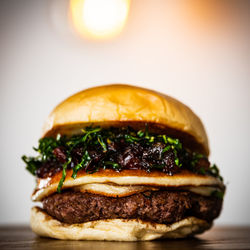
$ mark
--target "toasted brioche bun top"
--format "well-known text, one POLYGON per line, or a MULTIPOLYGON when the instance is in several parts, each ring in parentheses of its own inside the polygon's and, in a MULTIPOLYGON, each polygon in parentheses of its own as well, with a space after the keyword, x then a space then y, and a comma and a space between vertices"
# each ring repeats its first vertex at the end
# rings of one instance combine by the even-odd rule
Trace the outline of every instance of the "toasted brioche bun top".
POLYGON ((58 133, 70 135, 80 132, 81 128, 93 124, 103 126, 120 126, 129 125, 137 128, 144 127, 146 122, 151 131, 162 132, 180 139, 184 145, 192 150, 202 153, 208 156, 209 150, 208 139, 203 125, 200 119, 193 112, 190 108, 173 98, 163 94, 150 90, 134 86, 119 84, 107 85, 87 89, 73 95, 62 102, 54 109, 48 118, 44 126, 43 136, 54 136, 58 133))

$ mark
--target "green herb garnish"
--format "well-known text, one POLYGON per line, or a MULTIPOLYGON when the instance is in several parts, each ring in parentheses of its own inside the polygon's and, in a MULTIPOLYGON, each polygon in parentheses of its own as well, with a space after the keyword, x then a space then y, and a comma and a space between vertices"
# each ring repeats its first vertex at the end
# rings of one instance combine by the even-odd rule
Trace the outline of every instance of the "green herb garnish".
POLYGON ((40 164, 40 161, 38 160, 34 157, 32 157, 22 156, 22 160, 26 163, 26 169, 33 175, 37 174, 36 173, 36 171, 40 164))
POLYGON ((195 168, 196 165, 200 159, 204 158, 204 155, 203 155, 199 153, 195 153, 195 152, 192 154, 191 167, 195 168))
POLYGON ((71 158, 69 158, 67 162, 63 164, 62 171, 62 176, 60 180, 57 188, 57 192, 60 193, 61 191, 61 189, 63 185, 66 175, 66 171, 67 167, 70 163, 71 162, 71 158))
POLYGON ((137 135, 139 138, 143 137, 145 133, 141 130, 140 129, 137 133, 137 135))
POLYGON ((47 161, 49 159, 54 157, 53 152, 53 150, 57 147, 61 145, 60 141, 61 143, 60 137, 56 137, 60 139, 58 140, 53 138, 47 137, 39 140, 39 144, 38 148, 34 148, 34 150, 40 153, 41 160, 43 161, 47 161))
POLYGON ((77 176, 77 172, 82 168, 86 167, 88 163, 89 163, 91 159, 87 150, 86 150, 84 154, 80 163, 76 165, 73 169, 73 173, 71 177, 75 179, 77 176))
POLYGON ((98 135, 97 138, 98 138, 98 142, 99 142, 103 149, 103 152, 107 152, 107 147, 103 140, 101 135, 98 135))
POLYGON ((120 165, 117 163, 110 161, 104 161, 103 164, 104 168, 111 166, 112 166, 113 169, 117 170, 121 170, 120 165))
POLYGON ((117 171, 121 171, 122 167, 117 159, 112 156, 116 150, 113 146, 118 144, 133 145, 145 148, 154 148, 158 143, 161 149, 158 154, 146 168, 145 166, 145 170, 150 172, 153 169, 159 169, 159 171, 165 171, 163 158, 169 151, 174 157, 174 164, 180 168, 186 168, 194 172, 202 174, 208 174, 219 178, 222 180, 216 165, 212 165, 209 169, 197 168, 200 159, 207 158, 203 155, 198 153, 191 153, 184 148, 179 140, 168 136, 165 134, 159 135, 149 132, 147 126, 142 130, 137 131, 129 127, 123 128, 112 128, 106 129, 98 127, 90 127, 83 128, 81 134, 76 135, 69 137, 59 135, 55 138, 48 137, 40 139, 39 142, 38 147, 33 149, 38 153, 38 157, 31 157, 23 156, 22 158, 26 165, 26 169, 32 174, 37 175, 38 169, 48 162, 53 162, 56 166, 62 170, 62 176, 58 185, 57 191, 60 193, 66 176, 66 170, 70 167, 73 171, 71 177, 75 179, 79 170, 84 170, 89 173, 93 173, 102 169, 110 168, 117 171), (71 155, 74 155, 77 149, 79 153, 77 160, 71 155), (62 154, 61 160, 59 161, 60 154, 62 154), (98 160, 94 161, 96 156, 98 160))
POLYGON ((222 176, 220 176, 220 173, 218 168, 216 164, 213 164, 209 169, 211 175, 212 175, 219 178, 222 182, 223 180, 222 176))
POLYGON ((224 191, 214 190, 216 191, 213 191, 211 195, 220 199, 223 199, 224 195, 224 191))

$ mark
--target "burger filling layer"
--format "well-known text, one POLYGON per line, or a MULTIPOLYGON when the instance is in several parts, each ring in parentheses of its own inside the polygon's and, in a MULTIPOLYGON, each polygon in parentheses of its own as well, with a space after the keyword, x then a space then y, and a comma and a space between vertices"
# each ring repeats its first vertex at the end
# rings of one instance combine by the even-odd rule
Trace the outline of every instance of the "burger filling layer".
POLYGON ((33 174, 40 178, 45 178, 53 176, 57 172, 62 172, 62 176, 56 191, 60 192, 65 178, 67 169, 73 169, 72 178, 76 179, 78 170, 84 170, 88 173, 93 173, 101 169, 112 169, 119 172, 125 169, 140 169, 149 172, 153 170, 161 171, 169 175, 173 175, 183 169, 187 169, 198 174, 211 175, 220 178, 218 168, 214 165, 210 165, 207 157, 196 152, 192 152, 186 148, 184 148, 182 144, 178 139, 169 137, 165 134, 155 134, 147 132, 147 127, 143 130, 135 130, 129 127, 104 129, 99 127, 86 127, 81 134, 70 137, 63 137, 59 135, 55 138, 46 137, 41 139, 37 148, 33 148, 40 154, 35 157, 29 157, 23 156, 23 159, 27 165, 27 169, 33 174))
POLYGON ((116 198, 84 192, 74 191, 64 191, 61 193, 55 193, 43 200, 43 209, 50 215, 60 221, 65 223, 72 224, 105 219, 139 219, 152 222, 164 224, 171 224, 181 220, 189 216, 193 216, 210 222, 219 215, 222 205, 222 199, 218 197, 212 196, 207 197, 186 191, 172 191, 163 190, 159 191, 148 191, 124 197, 116 198))

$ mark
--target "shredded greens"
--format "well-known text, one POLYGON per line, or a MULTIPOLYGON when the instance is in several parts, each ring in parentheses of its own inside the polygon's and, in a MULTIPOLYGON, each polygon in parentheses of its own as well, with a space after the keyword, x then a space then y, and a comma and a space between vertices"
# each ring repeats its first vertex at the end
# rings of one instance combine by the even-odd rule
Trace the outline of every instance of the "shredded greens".
POLYGON ((63 164, 62 171, 62 176, 60 180, 57 188, 57 192, 60 193, 61 191, 61 189, 63 185, 64 179, 65 181, 66 174, 66 170, 68 165, 71 161, 71 158, 69 158, 67 162, 63 164))
MULTIPOLYGON (((71 177, 75 179, 79 170, 83 169, 89 173, 93 173, 97 171, 101 168, 104 169, 108 168, 118 171, 122 171, 122 166, 112 158, 112 152, 114 153, 116 149, 112 149, 112 145, 118 142, 123 142, 128 144, 141 145, 148 147, 158 143, 165 146, 160 153, 160 160, 164 154, 171 151, 174 156, 174 164, 179 168, 187 168, 200 174, 208 174, 216 177, 222 179, 219 173, 217 166, 213 165, 208 168, 200 168, 196 169, 197 164, 201 159, 206 158, 204 155, 196 153, 191 153, 187 151, 179 140, 168 136, 149 133, 147 127, 143 130, 137 131, 129 127, 123 128, 112 128, 106 129, 98 127, 94 127, 90 126, 83 129, 81 134, 68 137, 58 135, 56 138, 48 137, 40 139, 39 142, 38 147, 33 149, 39 154, 35 157, 31 157, 23 156, 22 158, 26 165, 26 169, 35 176, 43 164, 49 161, 57 162, 59 156, 57 156, 55 150, 60 149, 62 152, 63 156, 59 166, 61 165, 62 175, 56 191, 60 192, 66 176, 66 170, 69 168, 74 169, 71 177), (98 158, 98 163, 89 168, 90 164, 96 156, 91 155, 91 148, 105 156, 111 156, 108 158, 102 157, 98 158), (72 157, 72 154, 76 154, 76 149, 81 149, 81 158, 75 163, 72 157)), ((151 169, 163 169, 165 165, 159 164, 154 164, 147 169, 147 171, 151 171, 151 169)))
POLYGON ((225 191, 218 190, 214 190, 216 191, 213 191, 211 195, 219 199, 223 199, 224 197, 225 191))
POLYGON ((77 176, 77 172, 82 168, 86 167, 88 163, 89 163, 91 159, 87 150, 86 150, 82 158, 81 162, 76 165, 73 169, 73 173, 71 177, 75 179, 77 176))

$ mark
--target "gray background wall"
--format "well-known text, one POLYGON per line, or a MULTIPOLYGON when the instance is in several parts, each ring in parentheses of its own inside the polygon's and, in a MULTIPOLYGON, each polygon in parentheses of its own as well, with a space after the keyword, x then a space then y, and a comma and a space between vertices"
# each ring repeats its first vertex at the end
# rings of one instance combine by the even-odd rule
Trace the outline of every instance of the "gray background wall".
POLYGON ((31 205, 30 196, 35 184, 34 178, 24 169, 24 165, 20 158, 22 154, 32 154, 32 146, 36 146, 40 135, 43 122, 53 107, 66 97, 84 88, 105 83, 129 83, 154 89, 177 98, 191 107, 203 120, 210 139, 211 155, 211 162, 216 162, 219 167, 227 185, 227 190, 223 213, 217 221, 218 224, 250 224, 250 204, 249 185, 250 169, 249 162, 250 134, 249 130, 250 124, 249 110, 250 88, 249 10, 249 1, 199 1, 133 0, 127 25, 121 35, 115 39, 104 42, 95 42, 82 39, 72 32, 67 19, 67 1, 18 1, 0 1, 0 109, 1 113, 0 148, 0 201, 0 223, 28 223, 29 213, 31 205))

